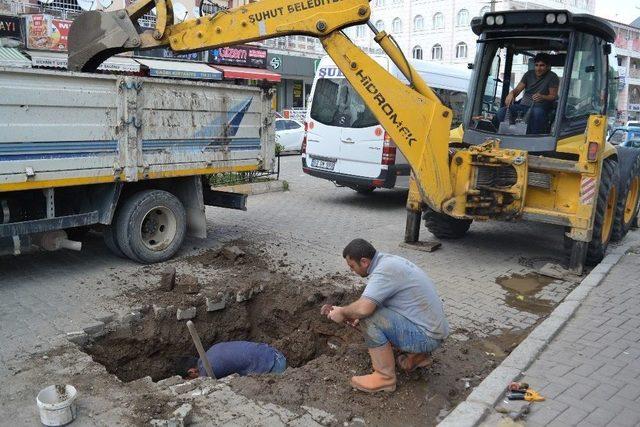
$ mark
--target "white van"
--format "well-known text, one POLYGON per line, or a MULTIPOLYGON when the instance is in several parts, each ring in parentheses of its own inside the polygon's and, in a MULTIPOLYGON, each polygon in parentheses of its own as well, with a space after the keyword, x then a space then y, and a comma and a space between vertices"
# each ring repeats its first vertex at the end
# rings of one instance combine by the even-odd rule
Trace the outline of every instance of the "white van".
MULTIPOLYGON (((320 62, 314 81, 311 94, 311 104, 306 117, 306 146, 303 142, 302 159, 303 171, 310 175, 332 181, 337 185, 349 187, 361 193, 368 193, 377 188, 408 188, 410 168, 406 160, 356 92, 330 58, 326 55, 320 62)), ((453 127, 457 127, 461 121, 471 72, 468 70, 421 60, 409 60, 427 83, 454 112, 453 127)), ((393 62, 387 56, 375 55, 375 60, 397 77, 407 82, 393 62)))

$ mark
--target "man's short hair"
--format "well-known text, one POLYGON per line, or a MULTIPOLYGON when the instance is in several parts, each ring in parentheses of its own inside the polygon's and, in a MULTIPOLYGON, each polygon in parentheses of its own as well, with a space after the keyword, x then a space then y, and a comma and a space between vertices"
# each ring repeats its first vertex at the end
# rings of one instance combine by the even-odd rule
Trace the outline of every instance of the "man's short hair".
POLYGON ((538 62, 542 62, 546 64, 546 65, 550 65, 551 59, 550 55, 546 53, 542 52, 538 53, 534 56, 534 64, 538 62))
POLYGON ((358 238, 353 240, 344 248, 343 253, 343 259, 348 257, 359 263, 362 258, 373 259, 375 255, 376 251, 372 244, 365 240, 360 238, 358 238))

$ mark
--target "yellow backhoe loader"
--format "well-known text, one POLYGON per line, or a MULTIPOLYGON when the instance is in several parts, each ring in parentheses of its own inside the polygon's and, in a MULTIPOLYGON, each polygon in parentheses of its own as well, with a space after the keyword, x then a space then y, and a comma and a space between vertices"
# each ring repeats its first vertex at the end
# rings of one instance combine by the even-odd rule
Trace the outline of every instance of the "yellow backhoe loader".
POLYGON ((615 60, 611 53, 615 32, 607 22, 594 16, 573 14, 565 10, 533 10, 494 12, 473 19, 470 25, 479 38, 461 139, 450 139, 451 110, 445 106, 411 66, 392 37, 369 23, 371 12, 368 0, 265 0, 174 24, 171 0, 141 0, 120 11, 86 11, 75 20, 69 34, 69 69, 91 71, 109 56, 126 51, 166 46, 175 52, 191 52, 289 35, 317 36, 329 54, 410 163, 413 172, 407 205, 406 242, 418 241, 421 215, 431 233, 440 238, 458 238, 465 234, 473 220, 531 220, 565 226, 565 242, 570 254, 569 270, 581 274, 584 263, 597 263, 602 259, 611 239, 622 239, 637 217, 640 182, 640 160, 635 151, 614 147, 605 140, 608 107, 615 109, 617 90, 615 60), (504 109, 506 95, 518 84, 517 76, 533 67, 533 57, 545 52, 559 81, 558 98, 544 105, 544 113, 532 127, 530 117, 514 117, 504 109), (368 24, 376 41, 406 77, 408 84, 393 77, 340 31, 348 26, 368 24), (155 7, 157 19, 155 29, 142 31, 136 20, 155 7))

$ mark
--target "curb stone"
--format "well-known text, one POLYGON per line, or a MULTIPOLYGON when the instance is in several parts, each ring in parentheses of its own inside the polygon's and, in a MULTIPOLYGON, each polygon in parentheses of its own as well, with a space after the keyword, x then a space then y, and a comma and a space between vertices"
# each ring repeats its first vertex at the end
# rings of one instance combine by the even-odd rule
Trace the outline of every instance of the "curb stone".
POLYGON ((284 180, 275 180, 271 181, 267 181, 227 186, 216 187, 212 187, 213 190, 220 191, 240 193, 248 195, 255 195, 268 193, 285 191, 285 187, 284 180))
POLYGON ((601 283, 611 270, 634 245, 630 242, 613 248, 609 253, 554 310, 551 314, 522 341, 499 366, 494 369, 472 392, 465 401, 461 402, 438 426, 442 427, 457 426, 478 426, 503 395, 507 384, 518 379, 522 374, 535 360, 542 351, 564 326, 587 297, 590 291, 601 283))

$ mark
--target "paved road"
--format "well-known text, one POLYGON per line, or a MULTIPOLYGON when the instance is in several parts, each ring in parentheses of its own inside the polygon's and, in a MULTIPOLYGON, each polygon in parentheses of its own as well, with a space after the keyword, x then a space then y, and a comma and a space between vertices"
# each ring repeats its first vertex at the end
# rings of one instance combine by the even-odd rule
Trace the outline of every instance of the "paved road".
POLYGON ((572 425, 589 426, 640 426, 640 254, 630 252, 613 269, 603 282, 592 291, 574 316, 527 371, 523 379, 542 393, 548 401, 532 405, 532 410, 527 420, 528 426, 568 426, 572 425))
MULTIPOLYGON (((530 272, 533 264, 551 258, 562 259, 562 237, 559 228, 539 224, 475 223, 466 239, 444 243, 442 250, 430 254, 398 247, 404 232, 406 192, 390 190, 377 191, 368 196, 362 196, 347 188, 337 188, 332 183, 302 174, 298 156, 284 158, 282 178, 290 182, 291 191, 249 197, 247 212, 208 208, 207 214, 210 237, 205 240, 190 240, 178 257, 237 238, 267 244, 273 257, 285 259, 302 275, 316 276, 336 272, 347 273, 346 266, 340 256, 342 249, 352 238, 361 237, 371 240, 380 250, 397 253, 412 260, 430 273, 446 303, 446 312, 454 329, 463 328, 478 335, 495 334, 505 330, 521 330, 535 323, 540 315, 510 307, 504 300, 508 292, 495 282, 497 277, 530 272)), ((8 369, 35 351, 44 351, 60 342, 63 333, 76 330, 109 312, 122 309, 112 302, 113 297, 132 287, 145 287, 148 274, 141 274, 142 266, 114 257, 106 249, 97 235, 86 243, 82 253, 63 251, 18 257, 0 257, 0 383, 8 374, 8 369)), ((564 282, 554 282, 540 291, 538 297, 558 302, 567 294, 571 285, 564 282)), ((424 228, 422 239, 432 237, 424 228)))

